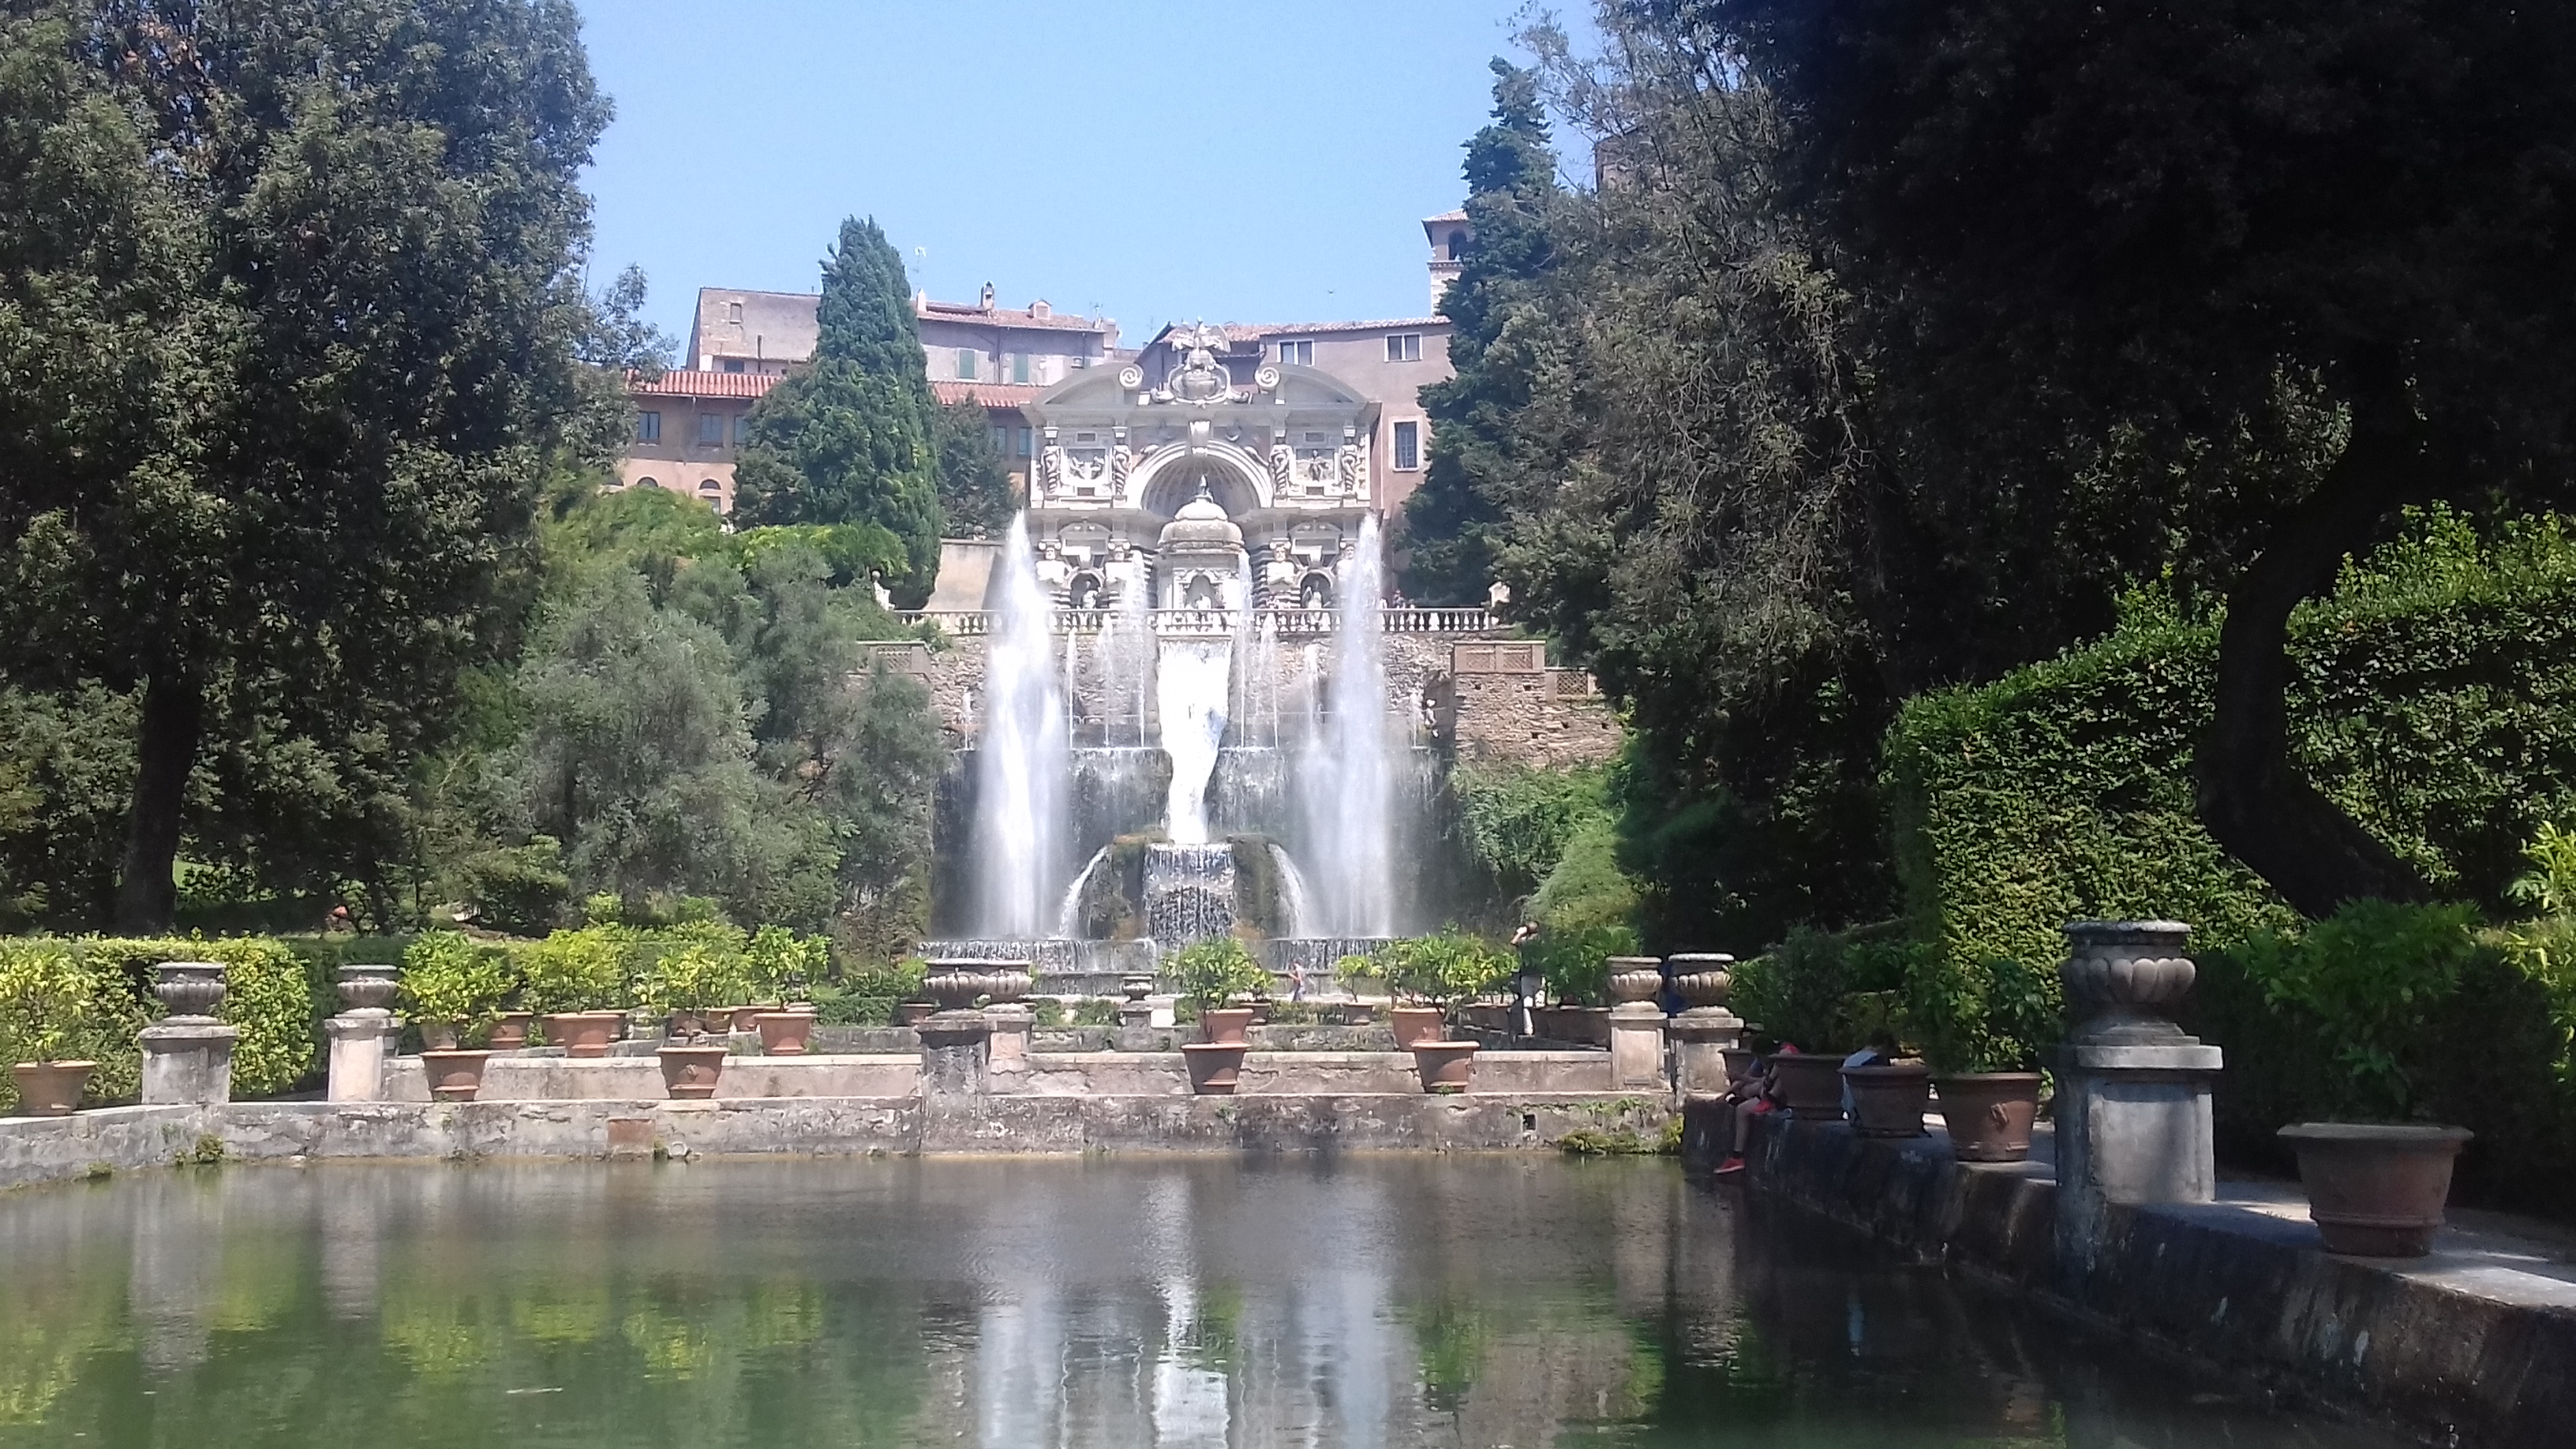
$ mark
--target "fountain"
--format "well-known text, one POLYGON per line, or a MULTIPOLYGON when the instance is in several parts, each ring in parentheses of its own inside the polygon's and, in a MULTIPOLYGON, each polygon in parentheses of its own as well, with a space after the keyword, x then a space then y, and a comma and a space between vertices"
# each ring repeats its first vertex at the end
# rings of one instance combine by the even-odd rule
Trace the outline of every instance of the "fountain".
POLYGON ((1126 976, 1156 972, 1161 954, 1197 939, 1230 934, 1253 939, 1276 974, 1310 993, 1329 992, 1339 957, 1368 952, 1398 924, 1395 848, 1399 763, 1410 747, 1390 726, 1380 600, 1384 550, 1373 516, 1292 552, 1278 544, 1269 573, 1256 574, 1239 525, 1202 478, 1146 549, 1110 554, 1107 608, 1059 619, 1024 517, 1011 528, 992 586, 970 843, 972 910, 951 918, 971 937, 921 943, 944 958, 1035 961, 1050 994, 1112 995, 1126 976))
POLYGON ((1390 848, 1395 742, 1388 727, 1383 642, 1377 619, 1382 587, 1381 539, 1376 519, 1371 515, 1362 522, 1357 549, 1338 591, 1338 619, 1323 728, 1310 737, 1301 791, 1317 875, 1314 881, 1317 924, 1324 932, 1341 937, 1380 937, 1392 934, 1394 919, 1390 848))
POLYGON ((1038 583, 1025 514, 1013 522, 1006 539, 995 631, 988 645, 981 735, 974 755, 977 773, 975 876, 978 934, 995 939, 1035 938, 1054 925, 1063 875, 1062 844, 1066 834, 1065 797, 1069 758, 1065 713, 1055 658, 1052 603, 1038 583))

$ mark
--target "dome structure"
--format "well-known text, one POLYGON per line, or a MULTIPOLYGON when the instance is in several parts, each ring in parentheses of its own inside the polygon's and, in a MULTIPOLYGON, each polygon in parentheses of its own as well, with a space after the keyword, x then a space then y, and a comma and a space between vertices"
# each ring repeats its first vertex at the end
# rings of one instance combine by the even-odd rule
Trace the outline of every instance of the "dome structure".
POLYGON ((1209 495, 1203 486, 1198 496, 1180 508, 1170 523, 1160 532, 1158 547, 1164 552, 1242 552, 1244 545, 1244 532, 1209 495))

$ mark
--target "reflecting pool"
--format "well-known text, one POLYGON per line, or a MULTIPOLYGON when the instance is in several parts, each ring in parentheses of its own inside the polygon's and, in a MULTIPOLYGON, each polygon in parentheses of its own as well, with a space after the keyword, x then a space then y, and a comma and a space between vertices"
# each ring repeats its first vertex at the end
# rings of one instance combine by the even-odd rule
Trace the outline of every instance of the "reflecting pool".
POLYGON ((0 1197, 0 1446, 842 1446, 1669 1446, 2266 1446, 2387 1444, 2342 1424, 2268 1413, 1918 1271, 1875 1265, 1851 1242, 1687 1181, 1666 1161, 1371 1157, 1334 1160, 891 1160, 760 1164, 237 1167, 167 1173, 0 1197))

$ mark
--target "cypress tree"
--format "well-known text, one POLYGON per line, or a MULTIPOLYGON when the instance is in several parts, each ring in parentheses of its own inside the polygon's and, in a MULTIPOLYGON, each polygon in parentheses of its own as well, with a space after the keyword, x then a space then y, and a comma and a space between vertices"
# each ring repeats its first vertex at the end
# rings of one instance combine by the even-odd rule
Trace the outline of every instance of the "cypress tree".
POLYGON ((1550 324, 1544 283, 1556 256, 1546 222, 1562 196, 1555 180, 1555 159, 1535 74, 1496 58, 1493 121, 1468 141, 1464 177, 1470 193, 1465 208, 1474 233, 1462 268, 1437 309, 1454 324, 1449 346, 1455 376, 1421 391, 1433 432, 1424 483, 1406 502, 1405 590, 1418 600, 1443 604, 1480 604, 1494 572, 1493 535, 1505 518, 1505 502, 1524 480, 1557 460, 1528 457, 1527 442, 1515 442, 1516 423, 1547 384, 1550 324))
POLYGON ((929 592, 938 560, 940 523, 933 430, 935 409, 902 261, 875 221, 850 218, 824 268, 817 349, 812 361, 777 384, 751 411, 736 480, 736 516, 747 524, 817 524, 882 529, 890 541, 884 582, 902 604, 915 606, 929 592))

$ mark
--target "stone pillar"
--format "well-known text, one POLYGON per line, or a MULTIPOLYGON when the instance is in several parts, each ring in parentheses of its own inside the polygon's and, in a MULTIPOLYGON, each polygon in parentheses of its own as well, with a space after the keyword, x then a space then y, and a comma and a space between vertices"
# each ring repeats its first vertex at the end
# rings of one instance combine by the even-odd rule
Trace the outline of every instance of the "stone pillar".
POLYGON ((2212 1087, 2223 1062, 2221 1050, 2184 1033, 2171 1017, 2193 982, 2196 968, 2184 953, 2190 927, 2176 922, 2086 922, 2068 924, 2069 956, 2060 969, 2070 1015, 2080 1023, 2059 1051, 2057 1103, 2057 1239, 2060 1264, 2074 1272, 2090 1262, 2106 1204, 2209 1202, 2215 1195, 2212 1087))
POLYGON ((1676 954, 1665 962, 1671 984, 1684 1000, 1684 1009, 1668 1021, 1666 1032, 1671 1043, 1677 1089, 1684 1098, 1722 1096, 1730 1086, 1724 1051, 1737 1045, 1745 1023, 1727 1009, 1733 957, 1721 954, 1676 954))
POLYGON ((1612 1085, 1614 1090, 1661 1089, 1667 1085, 1664 1051, 1664 1013, 1654 1000, 1664 983, 1660 958, 1613 958, 1609 959, 1609 988, 1614 1004, 1609 1014, 1609 1027, 1612 1085))
POLYGON ((138 1034, 142 1053, 141 1100, 145 1105, 213 1105, 230 1100, 232 1052, 240 1030, 220 1022, 212 1013, 226 994, 225 967, 219 963, 173 962, 156 965, 154 991, 171 1013, 138 1034))
POLYGON ((1153 1026, 1154 1009, 1148 999, 1154 983, 1152 977, 1144 975, 1129 975, 1122 979, 1121 988, 1123 999, 1117 1009, 1117 1024, 1123 1030, 1142 1030, 1153 1026))
POLYGON ((932 1107, 965 1105, 989 1096, 990 1047, 994 1026, 985 1013, 977 1010, 939 1011, 916 1025, 921 1045, 921 1094, 932 1107))
POLYGON ((357 964, 341 966, 336 985, 345 1010, 324 1024, 329 1043, 327 1100, 334 1101, 374 1101, 382 1099, 385 1060, 393 1054, 402 1023, 389 1009, 398 987, 396 968, 390 965, 357 964))
POLYGON ((1029 1055, 1034 1031, 1035 1012, 1024 1003, 991 1004, 984 1012, 991 1031, 987 1065, 992 1076, 991 1089, 997 1091, 1021 1090, 1030 1069, 1029 1055))

